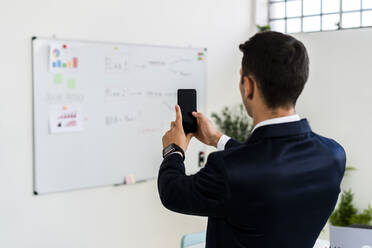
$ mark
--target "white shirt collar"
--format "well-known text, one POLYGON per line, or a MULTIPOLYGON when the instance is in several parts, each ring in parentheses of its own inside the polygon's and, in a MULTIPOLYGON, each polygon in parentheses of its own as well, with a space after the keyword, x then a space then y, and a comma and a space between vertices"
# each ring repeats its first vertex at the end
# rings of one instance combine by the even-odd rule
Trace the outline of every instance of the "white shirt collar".
POLYGON ((274 118, 265 120, 255 125, 251 132, 252 134, 253 132, 253 131, 259 127, 267 125, 276 124, 284 123, 289 122, 299 121, 300 119, 299 115, 295 114, 292 115, 281 117, 274 118))

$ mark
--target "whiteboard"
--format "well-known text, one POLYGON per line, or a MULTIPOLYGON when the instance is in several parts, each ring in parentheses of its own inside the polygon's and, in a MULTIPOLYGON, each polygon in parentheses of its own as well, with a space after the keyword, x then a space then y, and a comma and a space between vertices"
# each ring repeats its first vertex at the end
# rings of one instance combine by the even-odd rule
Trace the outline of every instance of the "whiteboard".
MULTIPOLYGON (((35 37, 32 42, 33 60, 33 112, 34 144, 34 193, 39 194, 123 183, 126 176, 133 175, 137 181, 156 177, 162 160, 162 136, 169 128, 170 122, 176 118, 174 108, 178 88, 193 88, 197 90, 197 106, 200 111, 204 111, 207 51, 203 48, 187 48, 117 43, 91 42, 48 39, 35 37)), ((199 151, 203 150, 204 146, 198 142, 192 141, 186 155, 186 163, 190 163, 192 167, 197 165, 199 151)))

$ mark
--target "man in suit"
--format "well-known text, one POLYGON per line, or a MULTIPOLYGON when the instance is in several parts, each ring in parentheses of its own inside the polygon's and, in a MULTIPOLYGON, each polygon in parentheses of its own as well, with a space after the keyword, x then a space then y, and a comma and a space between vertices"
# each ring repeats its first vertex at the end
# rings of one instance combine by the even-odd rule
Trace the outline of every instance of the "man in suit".
POLYGON ((218 132, 204 115, 198 112, 193 113, 198 122, 198 131, 194 134, 185 135, 182 125, 181 109, 176 105, 176 121, 171 123, 171 128, 163 137, 163 143, 166 153, 160 168, 158 178, 158 187, 160 198, 164 206, 170 210, 181 213, 208 217, 208 222, 206 244, 206 248, 259 248, 277 247, 290 248, 311 248, 335 207, 340 190, 340 183, 344 174, 346 159, 344 149, 334 140, 318 135, 312 131, 306 119, 301 119, 295 112, 295 104, 307 81, 309 69, 309 61, 306 49, 302 43, 291 36, 275 32, 263 32, 255 35, 239 47, 243 54, 241 74, 239 85, 243 103, 248 113, 253 119, 254 129, 246 142, 241 143, 218 132), (184 153, 193 135, 205 144, 214 146, 219 150, 209 155, 206 165, 197 174, 186 176, 184 164, 184 153))

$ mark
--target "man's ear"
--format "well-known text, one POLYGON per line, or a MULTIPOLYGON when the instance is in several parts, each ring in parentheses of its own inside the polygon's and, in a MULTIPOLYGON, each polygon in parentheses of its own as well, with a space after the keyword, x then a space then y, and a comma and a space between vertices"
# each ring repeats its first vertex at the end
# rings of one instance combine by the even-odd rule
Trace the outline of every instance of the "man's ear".
POLYGON ((255 81, 254 77, 250 76, 244 76, 243 79, 244 93, 246 98, 252 100, 254 95, 254 91, 255 89, 254 87, 255 81))

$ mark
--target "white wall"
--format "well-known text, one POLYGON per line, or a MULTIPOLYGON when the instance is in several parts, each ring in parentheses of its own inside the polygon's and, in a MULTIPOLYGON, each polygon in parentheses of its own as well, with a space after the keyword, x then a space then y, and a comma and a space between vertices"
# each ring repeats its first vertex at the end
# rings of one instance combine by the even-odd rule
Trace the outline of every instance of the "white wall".
POLYGON ((107 187, 64 193, 53 194, 36 197, 32 195, 32 154, 31 45, 30 36, 51 36, 55 34, 58 38, 188 46, 209 47, 207 98, 209 111, 216 111, 226 104, 240 102, 240 96, 238 90, 239 71, 241 55, 237 47, 239 43, 247 39, 252 33, 251 2, 244 0, 154 0, 109 0, 101 1, 67 0, 63 1, 49 0, 15 0, 0 2, 0 28, 1 32, 0 53, 0 71, 1 75, 0 94, 0 246, 12 248, 17 247, 65 247, 98 247, 178 247, 182 234, 205 229, 206 219, 175 214, 163 208, 158 200, 156 181, 131 186, 107 187))
POLYGON ((372 132, 371 128, 372 118, 372 79, 371 75, 372 57, 372 28, 316 33, 299 34, 295 36, 303 42, 307 48, 310 58, 310 78, 298 103, 297 110, 302 117, 307 117, 314 131, 322 135, 334 138, 345 148, 347 156, 347 166, 353 166, 358 170, 350 172, 345 178, 342 185, 344 189, 351 188, 355 195, 354 200, 356 205, 359 209, 366 208, 372 203, 372 186, 371 182, 372 174, 371 148, 372 132))

